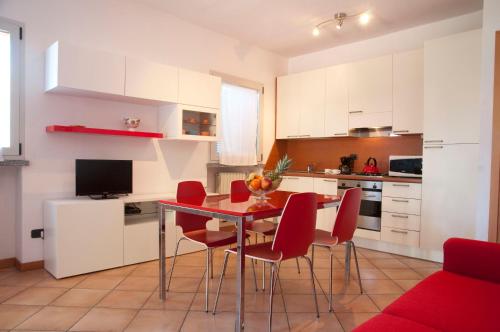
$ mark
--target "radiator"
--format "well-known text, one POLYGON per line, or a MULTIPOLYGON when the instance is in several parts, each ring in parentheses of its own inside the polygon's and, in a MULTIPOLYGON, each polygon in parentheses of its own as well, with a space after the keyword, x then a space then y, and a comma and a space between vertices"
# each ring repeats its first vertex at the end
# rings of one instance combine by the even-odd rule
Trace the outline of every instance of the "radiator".
POLYGON ((246 174, 241 172, 220 172, 219 174, 218 172, 217 191, 220 194, 230 194, 231 182, 235 180, 243 180, 246 178, 246 174))

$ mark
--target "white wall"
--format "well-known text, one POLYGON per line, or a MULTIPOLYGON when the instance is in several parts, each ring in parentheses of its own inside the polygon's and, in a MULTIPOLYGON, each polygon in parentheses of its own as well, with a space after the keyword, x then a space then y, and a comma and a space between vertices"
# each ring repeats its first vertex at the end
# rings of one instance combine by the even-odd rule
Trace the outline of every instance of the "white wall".
POLYGON ((0 260, 15 257, 15 231, 16 209, 17 185, 17 169, 13 167, 0 167, 0 244, 0 260))
MULTIPOLYGON (((344 45, 316 52, 294 57, 289 60, 289 72, 291 73, 304 71, 338 64, 351 62, 413 49, 422 48, 425 40, 437 38, 452 34, 474 29, 480 28, 482 24, 482 12, 478 12, 469 14, 400 31, 374 38, 354 43, 344 45)), ((328 36, 323 36, 322 38, 328 38, 328 36)))
POLYGON ((69 41, 85 46, 143 58, 154 61, 206 72, 213 70, 264 83, 266 91, 264 105, 264 148, 267 155, 274 141, 274 103, 275 77, 286 73, 287 59, 193 25, 162 12, 130 0, 77 0, 73 1, 55 0, 1 0, 0 5, 0 15, 25 23, 26 64, 25 103, 26 158, 31 161, 31 166, 22 169, 20 184, 21 205, 16 235, 16 257, 23 262, 42 260, 42 241, 30 239, 29 230, 43 226, 42 213, 43 200, 53 197, 66 197, 74 195, 74 158, 85 158, 134 159, 134 193, 175 191, 176 183, 182 179, 197 179, 206 180, 206 163, 208 159, 208 143, 156 141, 123 137, 89 136, 65 134, 45 134, 45 126, 51 124, 80 124, 99 127, 120 128, 123 116, 133 115, 142 118, 141 126, 142 130, 156 130, 157 107, 110 101, 43 93, 44 73, 44 49, 55 40, 69 41))
POLYGON ((484 0, 483 5, 482 57, 481 90, 481 104, 480 159, 480 173, 479 186, 481 189, 478 196, 478 212, 476 226, 476 237, 485 240, 488 238, 489 212, 491 177, 492 143, 493 100, 494 78, 495 44, 495 37, 496 31, 500 30, 500 1, 496 0, 484 0))

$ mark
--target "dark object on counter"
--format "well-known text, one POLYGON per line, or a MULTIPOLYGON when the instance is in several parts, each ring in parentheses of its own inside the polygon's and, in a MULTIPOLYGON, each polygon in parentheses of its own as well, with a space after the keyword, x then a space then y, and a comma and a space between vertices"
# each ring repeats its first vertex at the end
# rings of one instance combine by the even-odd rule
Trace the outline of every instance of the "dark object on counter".
POLYGON ((357 158, 357 156, 356 154, 352 154, 348 156, 344 156, 340 158, 341 164, 339 167, 340 171, 341 169, 341 174, 345 174, 347 175, 351 174, 354 167, 354 162, 357 158))
POLYGON ((362 171, 362 173, 371 174, 379 174, 380 172, 377 166, 377 162, 375 158, 371 157, 369 157, 362 171))

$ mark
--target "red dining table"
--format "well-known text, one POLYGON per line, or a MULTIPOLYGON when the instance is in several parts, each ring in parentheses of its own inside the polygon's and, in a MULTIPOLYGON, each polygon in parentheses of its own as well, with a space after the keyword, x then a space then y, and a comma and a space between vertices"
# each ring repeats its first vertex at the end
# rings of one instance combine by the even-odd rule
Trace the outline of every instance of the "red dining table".
MULTIPOLYGON (((245 270, 245 247, 244 243, 245 237, 245 223, 267 218, 272 218, 280 216, 292 192, 282 191, 277 191, 268 195, 265 201, 253 196, 243 195, 223 195, 192 197, 185 200, 169 199, 159 201, 159 253, 160 269, 159 292, 161 301, 166 299, 166 275, 165 242, 165 211, 170 210, 183 212, 231 221, 236 223, 237 229, 237 270, 236 281, 237 285, 236 316, 235 331, 241 331, 244 327, 244 298, 245 280, 244 276, 245 270)), ((340 204, 340 196, 335 196, 317 194, 318 209, 335 207, 340 204)))

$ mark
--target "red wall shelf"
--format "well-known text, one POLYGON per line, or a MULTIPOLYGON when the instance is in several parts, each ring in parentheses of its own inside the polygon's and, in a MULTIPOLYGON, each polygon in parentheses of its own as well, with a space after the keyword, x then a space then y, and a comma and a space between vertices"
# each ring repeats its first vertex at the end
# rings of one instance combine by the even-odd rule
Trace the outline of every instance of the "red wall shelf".
POLYGON ((102 135, 125 136, 137 137, 148 138, 163 138, 164 136, 162 133, 150 132, 130 131, 126 130, 103 129, 99 128, 90 128, 83 126, 74 126, 56 125, 46 126, 46 132, 50 133, 59 132, 73 133, 94 134, 102 135))

